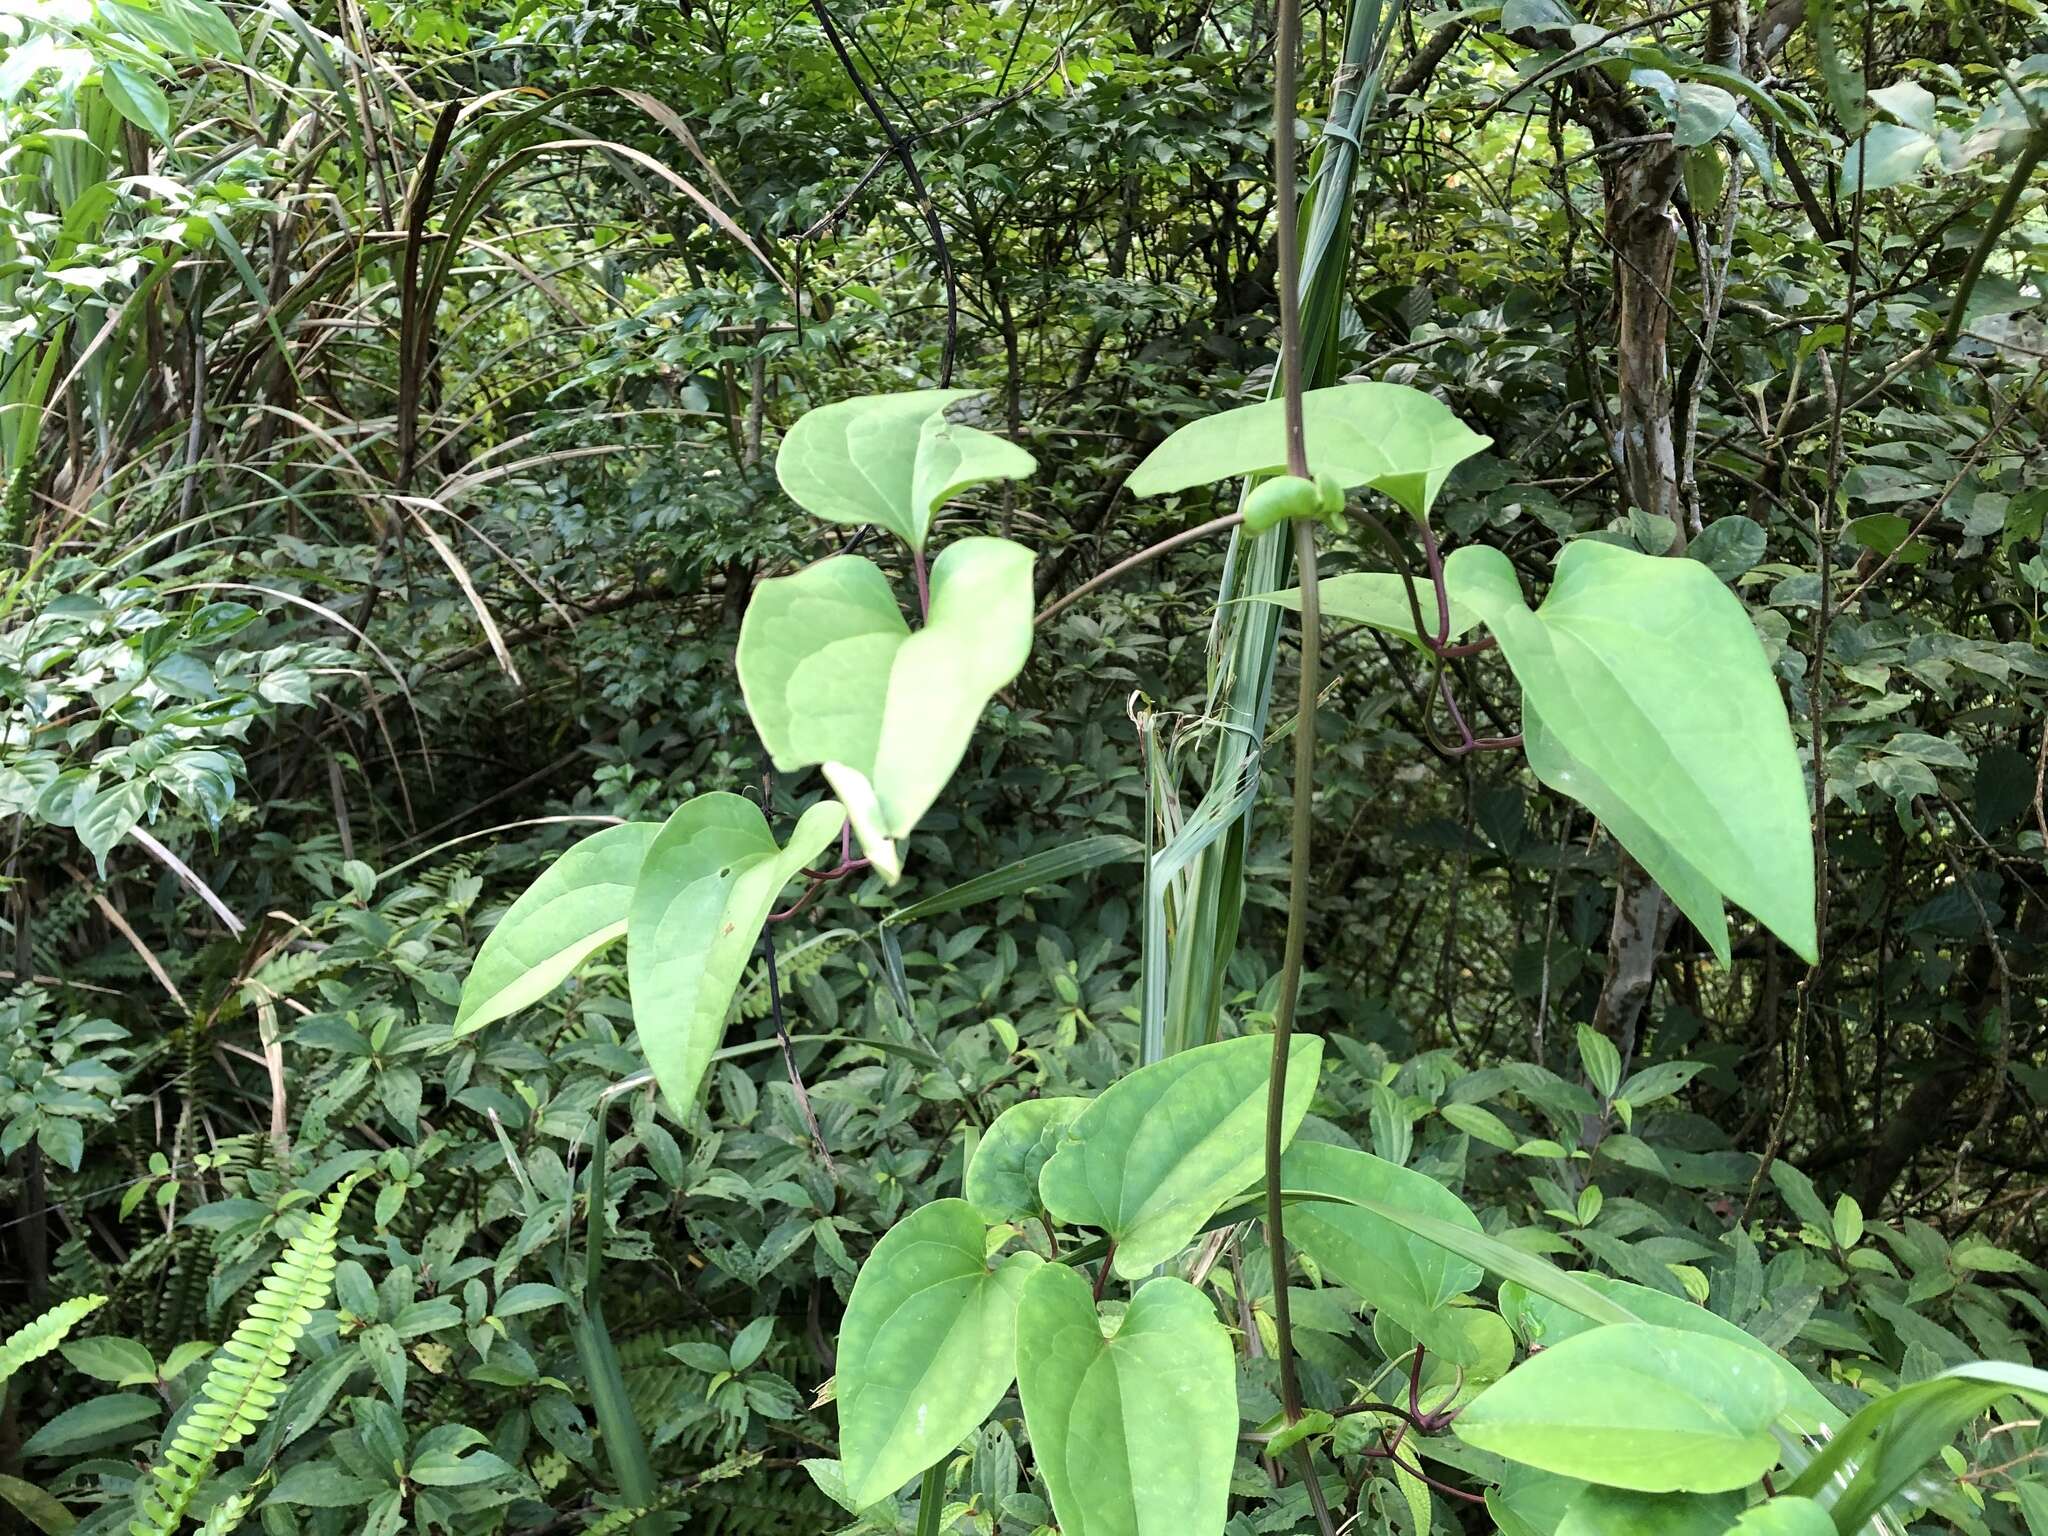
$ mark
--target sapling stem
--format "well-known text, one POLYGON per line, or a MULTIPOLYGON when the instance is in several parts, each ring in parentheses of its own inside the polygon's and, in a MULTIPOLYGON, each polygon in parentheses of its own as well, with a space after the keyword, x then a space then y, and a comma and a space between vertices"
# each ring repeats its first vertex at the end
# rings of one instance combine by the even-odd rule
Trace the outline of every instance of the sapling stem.
MULTIPOLYGON (((1314 750, 1318 681, 1320 617, 1314 518, 1293 519, 1300 604, 1299 686, 1292 796, 1292 835, 1286 940, 1271 1059, 1265 1135, 1266 1233, 1273 1279, 1275 1341, 1285 1415, 1290 1424, 1301 1418, 1302 1401, 1292 1348, 1281 1168, 1289 1049, 1303 965, 1311 867, 1314 750)), ((1296 64, 1300 27, 1299 0, 1277 0, 1274 85, 1274 168, 1281 379, 1288 473, 1305 480, 1312 477, 1304 443, 1302 351, 1299 304, 1300 264, 1295 189, 1296 64)), ((1307 1443, 1296 1448, 1305 1488, 1322 1536, 1334 1536, 1334 1528, 1307 1443)))

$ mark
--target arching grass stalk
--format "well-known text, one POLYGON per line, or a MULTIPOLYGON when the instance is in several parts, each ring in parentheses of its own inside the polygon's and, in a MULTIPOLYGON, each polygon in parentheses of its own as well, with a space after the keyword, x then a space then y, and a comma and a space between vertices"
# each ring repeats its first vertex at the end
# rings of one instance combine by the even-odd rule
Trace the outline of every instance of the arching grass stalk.
MULTIPOLYGON (((1320 613, 1314 519, 1293 521, 1301 622, 1298 709, 1292 789, 1292 827, 1287 928, 1270 1069, 1265 1141, 1266 1233, 1273 1278, 1275 1337, 1284 1411, 1289 1424, 1301 1418, 1302 1402, 1292 1349, 1281 1169, 1287 1065, 1304 957, 1310 881, 1320 613)), ((1299 0, 1278 0, 1274 81, 1274 165, 1281 381, 1289 474, 1310 479, 1304 430, 1299 237, 1296 214, 1294 121, 1300 21, 1299 0)), ((1333 1536, 1333 1527, 1306 1442, 1297 1451, 1307 1493, 1323 1536, 1333 1536)))

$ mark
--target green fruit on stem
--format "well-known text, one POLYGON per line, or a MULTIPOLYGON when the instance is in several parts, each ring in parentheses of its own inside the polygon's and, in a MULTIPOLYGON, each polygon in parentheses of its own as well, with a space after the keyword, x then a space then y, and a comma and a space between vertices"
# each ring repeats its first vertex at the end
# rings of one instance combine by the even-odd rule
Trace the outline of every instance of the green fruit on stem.
POLYGON ((1254 488, 1245 500, 1244 525, 1252 533, 1263 533, 1284 521, 1321 516, 1324 510, 1322 493, 1316 482, 1291 475, 1281 475, 1265 481, 1254 488))

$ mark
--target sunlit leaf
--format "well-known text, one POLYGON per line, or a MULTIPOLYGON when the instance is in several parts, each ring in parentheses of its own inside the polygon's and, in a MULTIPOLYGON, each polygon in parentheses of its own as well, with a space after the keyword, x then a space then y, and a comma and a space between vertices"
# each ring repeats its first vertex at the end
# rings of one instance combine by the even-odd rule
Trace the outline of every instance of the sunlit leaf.
POLYGON ((736 660, 750 715, 778 770, 818 765, 841 798, 865 853, 889 882, 901 878, 900 840, 911 832, 950 779, 991 696, 1016 676, 1029 654, 1032 632, 1032 553, 1009 540, 975 537, 948 544, 931 568, 929 620, 913 634, 882 571, 859 556, 837 556, 757 587, 742 624, 736 660))
MULTIPOLYGON (((1460 463, 1487 447, 1492 439, 1473 432, 1435 397, 1403 385, 1362 382, 1311 390, 1302 399, 1308 463, 1311 472, 1332 475, 1347 489, 1366 487, 1379 490, 1418 517, 1426 516, 1449 473, 1460 463)), ((1206 416, 1181 427, 1150 453, 1125 483, 1132 496, 1154 496, 1249 475, 1281 471, 1287 464, 1283 403, 1275 399, 1206 416)))
POLYGON ((1039 1211, 1038 1176, 1071 1123, 1092 1101, 1077 1097, 1052 1097, 1022 1101, 1003 1112, 980 1138, 963 1180, 964 1197, 992 1221, 1034 1215, 1039 1211))
POLYGON ((1236 1446, 1238 1416, 1232 1345, 1209 1300, 1185 1281, 1161 1276, 1143 1285, 1106 1336, 1085 1277, 1063 1264, 1036 1269, 1024 1287, 1017 1320, 1019 1392, 1035 1458, 1049 1490, 1062 1536, 1198 1536, 1222 1531, 1236 1446))
POLYGON ((628 909, 628 977, 636 1027, 648 1064, 673 1110, 684 1115, 693 1102, 704 1071, 721 1038, 736 989, 778 893, 837 838, 845 818, 840 807, 827 801, 810 807, 799 820, 786 847, 778 847, 760 808, 743 796, 721 792, 695 797, 677 810, 651 840, 628 909))
POLYGON ((944 409, 979 391, 947 389, 902 392, 851 398, 810 410, 790 428, 777 454, 776 475, 786 493, 809 512, 837 523, 886 527, 915 549, 923 549, 933 513, 947 500, 979 482, 1027 477, 1036 467, 1030 454, 998 436, 945 420, 944 409))
POLYGON ((1720 1339, 1643 1323, 1593 1329, 1533 1355, 1467 1405, 1455 1425, 1459 1437, 1482 1450, 1569 1477, 1642 1492, 1719 1492, 1747 1487, 1775 1466, 1780 1449, 1770 1427, 1785 1403, 1785 1383, 1749 1348, 1720 1339))
POLYGON ((1707 567, 1695 561, 1653 557, 1597 541, 1579 540, 1561 554, 1551 590, 1537 611, 1526 607, 1508 557, 1487 545, 1461 569, 1457 592, 1493 630, 1522 689, 1529 764, 1542 781, 1589 806, 1695 924, 1725 965, 1729 950, 1722 897, 1749 910, 1809 961, 1815 956, 1813 856, 1806 785, 1778 685, 1742 604, 1707 567))
POLYGON ((540 1000, 576 970, 583 961, 625 933, 634 884, 647 851, 660 827, 651 823, 628 823, 599 831, 567 850, 511 905, 484 943, 465 981, 453 1029, 456 1035, 466 1034, 540 1000))
POLYGON ((946 1455, 993 1410, 1016 1371, 1018 1297, 1041 1260, 1029 1253, 1015 1254, 991 1268, 985 1257, 987 1225, 965 1200, 946 1199, 926 1205, 897 1223, 873 1249, 855 1282, 839 1337, 837 1391, 842 1438, 841 1470, 851 1506, 862 1509, 885 1498, 946 1455))
MULTIPOLYGON (((1138 1279, 1185 1247, 1206 1219, 1259 1178, 1262 1166, 1270 1038, 1247 1037, 1194 1048, 1132 1072, 1105 1091, 1070 1125, 1058 1149, 1040 1172, 1039 1189, 1047 1210, 1059 1220, 1104 1230, 1115 1243, 1114 1271, 1127 1279, 1138 1279)), ((1312 1035, 1291 1039, 1282 1130, 1290 1140, 1310 1104, 1321 1065, 1321 1040, 1312 1035)))

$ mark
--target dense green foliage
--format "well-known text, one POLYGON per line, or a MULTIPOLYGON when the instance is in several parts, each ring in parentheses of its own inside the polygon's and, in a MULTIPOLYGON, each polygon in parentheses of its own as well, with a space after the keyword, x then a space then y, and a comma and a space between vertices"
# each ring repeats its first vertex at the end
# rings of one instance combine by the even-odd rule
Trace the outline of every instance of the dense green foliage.
POLYGON ((339 5, 64 0, 0 13, 0 988, 0 1526, 56 1531, 957 1531, 1174 1532, 1403 1532, 2048 1532, 2038 1361, 2048 1346, 2044 593, 2048 13, 1955 0, 1321 9, 1304 18, 1304 349, 1313 481, 1273 479, 1238 536, 1213 528, 1063 604, 1125 558, 1232 512, 1235 477, 1289 466, 1272 392, 1280 277, 1270 165, 1274 6, 339 5), (1289 832, 1301 527, 1323 555, 1310 859, 1289 832), (1280 1285, 1259 1219, 1270 1034, 1293 1022, 1282 1171, 1295 1259, 1280 1285), (1283 972, 1291 891, 1307 893, 1299 1009, 1283 972), (904 1417, 936 1357, 956 1423, 904 1417))

